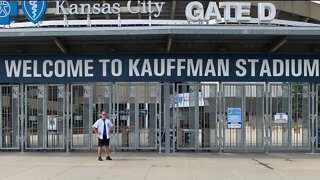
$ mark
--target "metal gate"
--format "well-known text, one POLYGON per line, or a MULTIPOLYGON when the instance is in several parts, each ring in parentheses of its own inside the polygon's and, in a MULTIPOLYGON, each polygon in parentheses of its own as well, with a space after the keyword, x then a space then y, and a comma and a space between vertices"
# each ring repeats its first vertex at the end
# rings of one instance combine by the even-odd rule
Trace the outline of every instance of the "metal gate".
POLYGON ((221 125, 222 129, 223 149, 225 151, 264 151, 264 137, 265 133, 264 128, 264 94, 265 84, 222 84, 222 92, 223 96, 222 105, 223 120, 221 125))
POLYGON ((199 94, 202 94, 199 91, 199 83, 193 83, 191 84, 178 84, 177 86, 175 98, 176 117, 177 129, 177 150, 193 150, 198 149, 199 143, 199 94))
POLYGON ((200 85, 199 98, 199 140, 199 149, 204 150, 218 150, 219 148, 219 143, 218 138, 220 137, 219 132, 218 115, 218 100, 219 102, 218 93, 218 85, 216 84, 202 84, 200 85))
POLYGON ((28 149, 64 149, 65 145, 65 106, 65 85, 25 85, 25 105, 24 109, 26 116, 24 129, 25 129, 25 138, 26 143, 25 148, 28 149))
MULTIPOLYGON (((100 117, 101 119, 101 113, 103 110, 107 112, 107 118, 109 118, 112 122, 114 124, 116 118, 114 109, 113 104, 113 88, 112 84, 95 84, 97 85, 93 85, 93 94, 92 98, 93 105, 92 109, 93 113, 92 112, 93 119, 93 123, 99 119, 100 117)), ((98 139, 96 135, 92 133, 92 148, 96 149, 98 145, 98 139)), ((111 146, 113 149, 116 145, 116 137, 112 137, 111 140, 111 146)))
POLYGON ((219 124, 217 123, 218 111, 218 88, 217 84, 205 84, 193 83, 191 84, 178 84, 174 98, 175 115, 177 131, 177 150, 218 150, 219 146, 219 140, 218 142, 219 132, 219 124))
POLYGON ((72 85, 71 86, 71 122, 71 149, 91 149, 92 147, 92 135, 93 137, 92 128, 93 123, 92 116, 93 118, 92 107, 92 94, 92 87, 90 84, 82 85, 74 84, 72 85))
POLYGON ((158 144, 159 152, 162 152, 164 149, 166 153, 175 152, 176 148, 176 125, 177 127, 176 118, 176 109, 174 105, 175 99, 175 85, 170 83, 163 83, 165 84, 161 84, 161 92, 159 110, 159 115, 157 118, 158 134, 157 132, 158 140, 158 144))
POLYGON ((19 90, 19 86, 18 86, 2 85, 4 86, 0 86, 0 115, 1 113, 0 120, 0 149, 19 149, 20 145, 20 121, 19 110, 20 106, 19 99, 20 92, 19 90))
POLYGON ((315 143, 315 147, 318 152, 320 149, 320 103, 319 105, 320 101, 320 84, 317 84, 316 87, 316 91, 315 110, 316 117, 315 126, 315 131, 314 129, 315 137, 316 137, 315 140, 316 140, 315 143))
POLYGON ((116 97, 115 113, 117 118, 115 123, 116 127, 117 147, 120 149, 157 149, 157 119, 159 99, 159 83, 120 83, 116 85, 116 89, 115 93, 116 97))
POLYGON ((135 83, 76 84, 67 86, 67 91, 65 85, 12 85, 0 85, 0 114, 0 149, 65 149, 70 150, 65 142, 70 142, 71 149, 96 149, 97 143, 97 138, 92 132, 91 126, 99 117, 102 110, 106 110, 115 126, 111 144, 113 148, 121 149, 146 149, 173 152, 180 150, 256 151, 262 152, 287 151, 309 151, 320 148, 320 142, 319 138, 320 130, 319 104, 320 100, 320 84, 311 88, 310 84, 296 83, 272 83, 268 84, 260 83, 189 83, 183 84, 135 83), (70 112, 70 121, 66 124, 65 116, 70 112), (316 139, 315 147, 311 142, 316 139), (72 94, 69 101, 68 93, 72 94), (316 124, 311 120, 316 119, 316 124))
POLYGON ((309 84, 282 84, 269 84, 269 91, 270 92, 269 99, 269 131, 270 151, 279 151, 298 150, 311 150, 311 144, 310 107, 310 88, 309 84), (277 118, 279 115, 283 115, 282 119, 277 118))

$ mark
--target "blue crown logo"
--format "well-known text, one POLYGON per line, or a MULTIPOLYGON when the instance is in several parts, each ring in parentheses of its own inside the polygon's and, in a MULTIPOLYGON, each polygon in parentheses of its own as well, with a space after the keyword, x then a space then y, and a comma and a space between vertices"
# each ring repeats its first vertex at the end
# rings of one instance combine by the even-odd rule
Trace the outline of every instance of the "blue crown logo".
POLYGON ((25 15, 29 20, 35 24, 40 21, 40 20, 43 16, 45 14, 47 7, 47 0, 26 0, 22 1, 22 8, 25 15))
POLYGON ((1 1, 0 2, 0 24, 3 25, 10 24, 10 16, 17 16, 18 14, 18 4, 17 2, 1 1))

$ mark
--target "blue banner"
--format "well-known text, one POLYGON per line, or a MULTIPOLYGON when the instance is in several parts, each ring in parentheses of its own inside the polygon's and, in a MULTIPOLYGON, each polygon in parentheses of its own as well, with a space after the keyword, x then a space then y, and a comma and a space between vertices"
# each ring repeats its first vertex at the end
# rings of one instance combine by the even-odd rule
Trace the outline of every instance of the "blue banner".
POLYGON ((60 83, 83 82, 133 82, 156 81, 162 82, 203 81, 252 82, 320 82, 320 64, 318 55, 281 55, 239 54, 216 54, 194 53, 181 53, 171 54, 166 53, 162 54, 117 54, 95 55, 77 55, 55 56, 0 56, 0 83, 60 83))

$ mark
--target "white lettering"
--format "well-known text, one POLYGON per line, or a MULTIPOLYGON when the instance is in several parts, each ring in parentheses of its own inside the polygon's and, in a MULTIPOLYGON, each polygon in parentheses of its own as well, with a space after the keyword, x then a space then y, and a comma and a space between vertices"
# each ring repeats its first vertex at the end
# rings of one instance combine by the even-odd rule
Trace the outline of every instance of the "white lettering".
POLYGON ((312 66, 311 68, 310 62, 309 60, 305 60, 304 63, 304 76, 308 76, 312 77, 316 76, 317 78, 319 75, 319 59, 315 59, 312 64, 312 66))
POLYGON ((212 17, 218 21, 222 21, 221 15, 219 11, 219 9, 216 2, 210 2, 208 6, 208 8, 206 12, 204 20, 207 21, 209 21, 212 17))
POLYGON ((29 67, 29 63, 30 64, 33 62, 30 60, 24 60, 23 63, 22 62, 24 68, 23 69, 23 77, 32 77, 32 73, 30 72, 27 71, 31 71, 32 70, 32 66, 30 65, 29 67))
POLYGON ((150 1, 147 2, 148 6, 148 11, 151 15, 154 11, 152 9, 152 4, 154 4, 150 1))
POLYGON ((251 76, 253 76, 254 78, 255 74, 255 70, 256 64, 258 61, 258 59, 248 59, 248 62, 251 63, 251 76))
POLYGON ((140 76, 139 71, 138 72, 137 66, 139 63, 140 59, 136 59, 134 63, 133 64, 133 59, 129 59, 129 76, 140 76))
POLYGON ((111 14, 111 7, 109 3, 104 3, 102 7, 101 12, 104 14, 111 14))
POLYGON ((127 8, 130 13, 134 14, 139 13, 140 10, 138 8, 134 8, 138 10, 134 11, 131 4, 133 2, 130 0, 127 2, 127 8))
POLYGON ((195 1, 196 2, 191 2, 187 5, 185 13, 186 16, 189 21, 198 21, 203 20, 204 14, 203 7, 202 3, 195 1))
POLYGON ((63 15, 68 14, 65 9, 63 5, 64 5, 65 1, 56 1, 56 10, 55 14, 62 14, 63 15))
POLYGON ((9 63, 6 59, 5 64, 7 77, 13 77, 13 73, 14 75, 14 77, 19 77, 21 69, 21 60, 17 61, 19 62, 17 64, 16 61, 12 60, 11 62, 10 60, 10 66, 9 63))
POLYGON ((188 59, 187 64, 188 68, 187 69, 187 76, 203 76, 203 68, 202 70, 203 64, 203 60, 201 59, 197 59, 196 66, 194 66, 194 64, 193 59, 188 59))
POLYGON ((224 9, 224 18, 226 22, 233 20, 235 20, 235 18, 231 18, 231 11, 232 7, 234 9, 236 9, 236 4, 233 2, 221 2, 219 5, 219 7, 224 9))
POLYGON ((43 76, 46 77, 52 77, 53 73, 51 69, 51 71, 48 71, 48 66, 53 66, 53 62, 50 60, 45 60, 43 63, 43 76))
MULTIPOLYGON (((213 19, 218 22, 222 22, 222 19, 219 8, 223 10, 224 18, 223 16, 225 22, 244 22, 252 20, 251 16, 251 2, 220 2, 218 7, 217 2, 209 2, 208 6, 206 11, 205 11, 202 3, 198 1, 193 1, 186 6, 185 13, 187 20, 193 22, 199 22, 203 21, 207 22, 213 19)), ((274 19, 276 14, 276 10, 275 6, 271 3, 258 3, 258 20, 264 22, 268 22, 274 19)))
POLYGON ((114 3, 112 7, 112 13, 117 14, 119 14, 121 10, 120 9, 120 4, 118 3, 114 3))
POLYGON ((96 3, 94 4, 93 5, 92 10, 92 14, 100 14, 101 12, 100 4, 96 3))
POLYGON ((147 3, 143 2, 141 3, 142 7, 140 11, 142 13, 148 13, 147 9, 146 4, 147 3))
POLYGON ((33 77, 41 77, 41 74, 38 73, 38 69, 37 66, 38 68, 37 64, 37 60, 34 60, 33 63, 33 77))
POLYGON ((251 19, 250 14, 251 3, 249 2, 239 2, 238 4, 237 2, 236 15, 236 20, 239 21, 249 21, 251 19))
POLYGON ((302 75, 302 61, 300 58, 298 61, 297 67, 296 65, 297 61, 295 60, 291 60, 291 67, 292 75, 296 77, 298 77, 302 75))
POLYGON ((276 77, 282 76, 284 73, 284 62, 280 59, 273 59, 273 76, 276 77))
POLYGON ((54 68, 55 76, 58 77, 64 77, 65 75, 65 62, 62 60, 58 60, 53 64, 55 64, 54 68), (62 72, 59 72, 59 68, 60 70, 62 72))
POLYGON ((84 66, 85 70, 85 77, 93 77, 94 76, 92 72, 93 68, 92 64, 93 62, 93 60, 91 59, 89 60, 84 60, 84 64, 85 68, 84 66))
POLYGON ((229 59, 227 59, 224 61, 223 59, 219 59, 218 62, 218 76, 222 76, 223 73, 223 76, 229 76, 229 59))
POLYGON ((115 77, 120 76, 121 76, 122 72, 122 63, 120 59, 114 59, 111 63, 111 68, 112 66, 111 70, 112 76, 117 76, 115 77), (118 67, 117 71, 116 68, 116 67, 118 67))
POLYGON ((72 14, 79 14, 78 7, 78 5, 76 4, 70 4, 70 6, 69 13, 72 14))
POLYGON ((159 61, 160 60, 156 59, 154 61, 155 65, 154 63, 154 74, 157 76, 164 76, 165 72, 165 59, 161 59, 160 69, 160 73, 159 70, 159 69, 158 65, 159 61))
POLYGON ((290 63, 289 59, 286 59, 286 76, 288 77, 290 76, 289 72, 290 74, 290 63))
POLYGON ((154 18, 155 16, 156 18, 160 16, 160 13, 162 12, 163 4, 164 6, 165 2, 157 2, 159 3, 154 3, 156 7, 157 11, 157 14, 154 14, 154 18))
POLYGON ((81 10, 81 14, 91 14, 91 5, 87 3, 88 4, 80 4, 81 10))
POLYGON ((216 76, 215 69, 214 68, 214 64, 212 59, 208 59, 208 60, 205 71, 204 75, 205 77, 209 75, 210 72, 211 74, 211 76, 216 76))
POLYGON ((83 69, 82 64, 82 60, 78 60, 76 61, 76 65, 75 67, 72 60, 68 60, 67 63, 68 70, 67 71, 67 76, 70 77, 82 77, 83 75, 82 71, 83 69))
POLYGON ((261 21, 270 21, 274 19, 276 15, 276 7, 271 3, 259 3, 258 6, 258 19, 261 21), (268 11, 268 16, 266 16, 266 11, 268 11))
POLYGON ((175 59, 167 59, 167 76, 171 76, 172 72, 172 70, 176 69, 175 68, 175 66, 171 64, 175 62, 175 59))
POLYGON ((102 76, 105 77, 107 76, 107 63, 111 62, 110 61, 110 59, 100 59, 99 62, 102 63, 102 76))
POLYGON ((246 75, 247 71, 245 67, 242 65, 246 65, 248 63, 243 59, 238 59, 236 62, 236 66, 239 70, 236 71, 236 75, 240 77, 242 77, 246 75), (240 69, 241 71, 241 72, 239 71, 240 69))
POLYGON ((148 74, 148 76, 152 76, 152 71, 149 59, 145 59, 142 67, 141 76, 145 76, 145 74, 148 74))
POLYGON ((264 60, 263 60, 261 69, 260 74, 261 77, 265 76, 263 75, 266 74, 270 77, 271 75, 271 73, 269 63, 267 59, 266 59, 264 60))
POLYGON ((177 64, 177 76, 181 76, 182 73, 181 72, 182 69, 186 69, 185 65, 184 65, 181 64, 184 63, 185 64, 186 60, 187 59, 178 59, 177 64))

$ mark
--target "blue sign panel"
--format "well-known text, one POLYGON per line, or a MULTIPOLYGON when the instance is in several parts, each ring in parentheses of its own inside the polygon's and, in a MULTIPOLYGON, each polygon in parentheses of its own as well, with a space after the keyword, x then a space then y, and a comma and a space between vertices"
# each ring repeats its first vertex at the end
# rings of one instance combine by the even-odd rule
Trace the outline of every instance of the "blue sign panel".
POLYGON ((319 56, 315 55, 273 55, 273 56, 254 54, 247 55, 233 54, 221 54, 184 53, 180 54, 117 54, 95 55, 77 55, 55 56, 0 56, 0 83, 59 83, 82 82, 128 82, 132 81, 136 82, 155 81, 163 82, 202 81, 253 82, 320 82, 320 65, 319 56))
POLYGON ((241 108, 228 108, 228 128, 236 128, 234 129, 242 128, 242 123, 241 108))
POLYGON ((42 18, 46 11, 47 7, 47 0, 41 0, 37 1, 33 0, 25 0, 23 1, 22 2, 22 8, 25 15, 29 20, 35 24, 42 18))
POLYGON ((17 16, 18 14, 18 4, 17 2, 1 1, 0 2, 0 23, 1 25, 5 25, 10 24, 10 16, 17 16))

